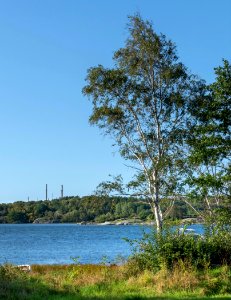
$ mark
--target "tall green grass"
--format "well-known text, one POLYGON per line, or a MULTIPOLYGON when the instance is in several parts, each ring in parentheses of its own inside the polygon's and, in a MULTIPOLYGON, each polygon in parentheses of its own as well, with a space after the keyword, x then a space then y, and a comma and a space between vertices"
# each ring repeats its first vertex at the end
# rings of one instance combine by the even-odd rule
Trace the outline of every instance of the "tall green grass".
POLYGON ((7 265, 0 267, 0 300, 24 300, 33 299, 38 300, 61 299, 65 300, 80 299, 84 300, 93 299, 117 300, 140 299, 167 299, 171 300, 178 299, 214 299, 231 299, 231 269, 227 266, 198 271, 194 267, 182 264, 177 265, 171 270, 164 268, 156 272, 147 270, 143 271, 138 271, 136 266, 131 262, 122 266, 81 265, 59 266, 32 266, 32 272, 26 273, 13 266, 7 265))

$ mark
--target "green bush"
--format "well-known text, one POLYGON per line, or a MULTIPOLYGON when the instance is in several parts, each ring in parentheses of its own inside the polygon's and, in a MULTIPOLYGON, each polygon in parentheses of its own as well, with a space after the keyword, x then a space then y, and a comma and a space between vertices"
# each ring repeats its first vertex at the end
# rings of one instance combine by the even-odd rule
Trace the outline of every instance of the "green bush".
POLYGON ((162 234, 158 234, 154 231, 150 234, 145 234, 141 241, 136 241, 133 243, 134 249, 134 254, 132 259, 138 263, 141 270, 145 269, 156 270, 166 267, 167 269, 171 269, 181 261, 196 267, 197 268, 202 268, 225 265, 231 265, 231 232, 223 230, 207 230, 204 236, 189 234, 184 233, 186 232, 179 232, 179 230, 173 231, 166 229, 162 234))

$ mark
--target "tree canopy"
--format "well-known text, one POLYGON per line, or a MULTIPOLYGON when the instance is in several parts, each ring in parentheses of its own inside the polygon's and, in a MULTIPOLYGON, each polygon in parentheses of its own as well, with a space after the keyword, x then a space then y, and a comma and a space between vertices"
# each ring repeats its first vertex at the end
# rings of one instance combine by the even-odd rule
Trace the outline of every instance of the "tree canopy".
POLYGON ((231 128, 231 65, 227 60, 223 60, 223 66, 215 67, 215 73, 216 77, 215 82, 208 86, 207 93, 201 97, 197 98, 196 101, 191 103, 190 111, 193 121, 189 130, 190 134, 188 142, 190 147, 189 160, 189 164, 190 172, 189 181, 192 193, 198 198, 203 200, 210 216, 214 217, 214 212, 222 207, 223 202, 230 202, 230 194, 231 168, 230 164, 231 152, 231 142, 230 138, 231 128))
POLYGON ((133 179, 128 185, 129 189, 136 190, 138 196, 142 196, 148 201, 155 216, 157 229, 162 230, 163 214, 161 207, 161 199, 168 197, 174 198, 174 194, 178 188, 182 171, 184 151, 184 141, 186 125, 189 120, 188 105, 197 95, 203 85, 195 76, 190 75, 186 68, 178 59, 175 44, 164 35, 155 32, 151 23, 143 20, 139 15, 129 17, 128 27, 129 35, 124 47, 115 52, 113 59, 115 64, 114 68, 106 68, 101 65, 88 69, 87 84, 83 90, 84 94, 89 96, 92 101, 93 107, 90 122, 103 130, 103 132, 113 137, 119 149, 121 156, 130 162, 136 173, 133 179))

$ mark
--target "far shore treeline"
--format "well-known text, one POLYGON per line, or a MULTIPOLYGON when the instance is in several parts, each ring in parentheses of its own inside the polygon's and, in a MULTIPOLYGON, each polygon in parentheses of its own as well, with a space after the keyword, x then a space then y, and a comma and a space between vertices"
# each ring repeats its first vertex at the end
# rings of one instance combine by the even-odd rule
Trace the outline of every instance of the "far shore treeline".
MULTIPOLYGON (((132 220, 138 222, 152 221, 153 217, 149 204, 145 204, 141 200, 129 197, 115 197, 90 195, 82 197, 74 196, 66 197, 59 199, 40 201, 29 201, 27 202, 19 201, 12 203, 0 204, 0 223, 70 223, 88 222, 99 223, 107 221, 112 221, 122 219, 132 220)), ((195 217, 195 213, 183 201, 177 201, 176 204, 169 215, 169 220, 177 220, 186 218, 195 217)), ((202 209, 199 206, 198 209, 202 209)))

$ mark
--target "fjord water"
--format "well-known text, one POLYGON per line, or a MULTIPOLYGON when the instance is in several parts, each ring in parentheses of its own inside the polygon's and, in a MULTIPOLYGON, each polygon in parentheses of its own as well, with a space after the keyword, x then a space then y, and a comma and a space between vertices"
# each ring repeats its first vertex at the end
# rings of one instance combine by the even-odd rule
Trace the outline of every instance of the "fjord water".
MULTIPOLYGON (((118 256, 127 257, 131 254, 131 249, 129 243, 122 238, 134 239, 141 238, 144 232, 150 231, 152 227, 135 225, 127 226, 119 226, 107 225, 103 226, 67 224, 0 224, 0 264, 6 263, 19 264, 69 264, 74 263, 73 258, 78 258, 78 262, 83 263, 100 263, 105 256, 109 262, 115 261, 118 256)), ((190 227, 199 232, 201 231, 201 225, 195 225, 190 227)))
POLYGON ((131 252, 129 244, 122 239, 125 238, 136 238, 141 237, 143 228, 140 226, 102 226, 67 224, 0 224, 0 264, 4 263, 23 264, 65 264, 74 263, 73 258, 78 257, 78 261, 82 263, 99 263, 105 255, 109 260, 113 260, 119 255, 127 257, 131 252))

